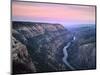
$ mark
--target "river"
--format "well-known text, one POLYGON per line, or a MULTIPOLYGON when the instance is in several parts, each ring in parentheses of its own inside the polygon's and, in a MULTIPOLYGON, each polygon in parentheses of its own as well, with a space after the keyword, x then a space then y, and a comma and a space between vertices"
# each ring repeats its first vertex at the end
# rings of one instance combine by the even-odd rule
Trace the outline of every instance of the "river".
POLYGON ((71 45, 72 41, 75 41, 76 39, 75 35, 74 37, 73 35, 73 39, 69 42, 67 44, 63 49, 63 51, 64 57, 62 59, 63 61, 66 65, 67 66, 72 70, 74 70, 76 69, 72 66, 70 64, 67 60, 68 58, 68 52, 67 51, 69 46, 71 45))

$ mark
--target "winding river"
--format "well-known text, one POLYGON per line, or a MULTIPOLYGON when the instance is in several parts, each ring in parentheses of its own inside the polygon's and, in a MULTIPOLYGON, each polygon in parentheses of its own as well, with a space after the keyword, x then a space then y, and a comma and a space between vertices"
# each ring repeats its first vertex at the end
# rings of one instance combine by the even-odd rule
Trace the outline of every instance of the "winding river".
POLYGON ((64 56, 62 59, 63 61, 66 65, 67 66, 72 70, 74 70, 76 69, 72 66, 70 64, 67 60, 68 56, 68 54, 67 50, 69 46, 70 46, 72 41, 76 40, 76 37, 74 35, 73 38, 69 43, 68 41, 67 45, 63 48, 63 52, 64 56))

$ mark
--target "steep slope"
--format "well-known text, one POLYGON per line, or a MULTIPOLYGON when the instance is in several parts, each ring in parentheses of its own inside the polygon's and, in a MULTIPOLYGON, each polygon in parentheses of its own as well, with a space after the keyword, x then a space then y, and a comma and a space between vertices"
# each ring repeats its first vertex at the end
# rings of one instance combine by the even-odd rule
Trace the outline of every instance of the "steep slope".
POLYGON ((69 48, 68 51, 69 56, 68 61, 69 59, 70 64, 72 64, 73 68, 74 66, 76 70, 81 70, 92 69, 96 69, 96 28, 94 24, 93 26, 89 25, 91 26, 79 27, 75 30, 74 36, 77 38, 72 42, 72 43, 69 48))
POLYGON ((79 47, 79 54, 78 59, 80 62, 79 66, 81 67, 78 69, 95 69, 96 67, 96 50, 95 45, 96 47, 95 41, 94 43, 90 43, 84 44, 79 47))
POLYGON ((58 24, 43 23, 39 23, 33 22, 34 23, 28 22, 14 22, 13 21, 12 26, 13 24, 12 29, 13 27, 12 32, 12 36, 22 43, 22 44, 26 46, 27 50, 31 57, 32 61, 32 63, 34 63, 36 70, 36 72, 45 72, 54 71, 69 70, 64 64, 62 61, 63 54, 62 49, 64 46, 64 44, 68 42, 72 37, 72 35, 70 35, 70 34, 62 25, 58 24))
POLYGON ((13 66, 13 70, 12 68, 13 72, 13 73, 17 74, 18 73, 27 73, 36 72, 36 69, 29 54, 25 45, 24 45, 13 37, 12 38, 12 56, 13 66))

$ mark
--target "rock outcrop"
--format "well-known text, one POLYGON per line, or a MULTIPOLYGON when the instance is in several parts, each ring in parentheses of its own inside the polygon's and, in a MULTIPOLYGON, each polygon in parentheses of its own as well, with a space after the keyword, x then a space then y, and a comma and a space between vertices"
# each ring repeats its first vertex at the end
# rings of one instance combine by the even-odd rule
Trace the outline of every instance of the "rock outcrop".
MULTIPOLYGON (((69 33, 62 25, 58 24, 43 23, 39 23, 33 22, 34 23, 28 22, 13 22, 12 25, 12 35, 16 40, 20 41, 20 43, 18 47, 19 47, 19 54, 23 54, 22 55, 25 54, 25 57, 26 56, 28 55, 26 54, 25 53, 27 53, 29 53, 30 57, 28 59, 28 57, 20 58, 20 62, 22 62, 25 58, 26 60, 26 61, 30 59, 30 60, 32 59, 32 61, 31 61, 27 64, 25 62, 25 66, 32 64, 34 66, 35 66, 32 71, 35 72, 41 72, 58 71, 67 70, 67 69, 62 61, 63 54, 61 53, 63 53, 61 48, 63 48, 63 45, 71 39, 71 35, 69 33), (23 52, 24 52, 26 52, 24 53, 23 52)), ((15 52, 15 54, 13 53, 12 53, 14 57, 15 55, 16 56, 16 52, 17 50, 16 51, 12 50, 15 52)), ((16 68, 16 64, 14 64, 13 67, 16 68)), ((14 59, 13 61, 16 59, 18 59, 18 57, 15 58, 13 57, 14 59)), ((29 73, 26 70, 24 71, 27 73, 29 73)), ((13 63, 17 63, 17 61, 16 61, 13 63)), ((17 73, 20 73, 20 70, 18 70, 19 72, 17 73)), ((26 67, 23 69, 27 69, 26 67)))
POLYGON ((13 64, 12 62, 13 66, 13 70, 12 68, 13 72, 13 73, 18 74, 16 73, 21 73, 19 74, 23 73, 27 73, 36 72, 36 69, 29 54, 25 45, 24 45, 13 37, 12 38, 12 58, 13 64))

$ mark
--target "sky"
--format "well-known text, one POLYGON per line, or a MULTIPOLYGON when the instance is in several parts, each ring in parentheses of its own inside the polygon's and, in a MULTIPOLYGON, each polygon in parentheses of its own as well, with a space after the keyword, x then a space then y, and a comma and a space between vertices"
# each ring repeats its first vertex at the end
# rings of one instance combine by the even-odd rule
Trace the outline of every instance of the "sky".
POLYGON ((67 5, 59 4, 52 4, 40 3, 24 2, 13 1, 12 4, 12 20, 15 21, 20 21, 35 22, 41 22, 54 23, 58 23, 63 25, 66 26, 78 25, 83 24, 95 24, 95 6, 89 6, 73 5, 69 5, 65 4, 67 5))

